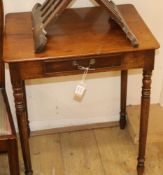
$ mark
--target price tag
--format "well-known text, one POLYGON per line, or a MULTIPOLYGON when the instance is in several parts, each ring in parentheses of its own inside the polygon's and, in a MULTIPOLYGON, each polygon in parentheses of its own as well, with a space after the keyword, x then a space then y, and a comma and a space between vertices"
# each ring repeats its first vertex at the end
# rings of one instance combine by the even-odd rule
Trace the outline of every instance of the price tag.
POLYGON ((79 97, 79 98, 83 97, 86 90, 86 84, 82 82, 76 86, 75 92, 75 96, 79 97))
POLYGON ((86 89, 86 85, 85 80, 89 70, 89 68, 85 68, 82 78, 81 82, 76 86, 75 92, 75 96, 79 98, 82 98, 84 96, 86 89))

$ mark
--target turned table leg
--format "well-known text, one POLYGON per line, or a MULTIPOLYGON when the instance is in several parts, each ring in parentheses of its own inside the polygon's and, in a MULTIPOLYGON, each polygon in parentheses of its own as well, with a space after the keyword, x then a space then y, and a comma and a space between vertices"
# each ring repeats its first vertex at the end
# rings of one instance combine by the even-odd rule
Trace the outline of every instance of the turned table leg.
POLYGON ((15 101, 15 105, 17 118, 19 130, 20 138, 22 149, 23 156, 25 167, 25 174, 27 175, 31 175, 33 174, 32 170, 30 154, 30 150, 28 136, 29 129, 27 123, 27 117, 25 97, 24 90, 24 82, 20 80, 21 81, 17 80, 16 81, 12 81, 13 91, 15 101))
POLYGON ((19 165, 18 150, 17 142, 16 138, 12 139, 9 139, 9 144, 8 155, 9 165, 10 171, 10 175, 20 175, 19 165))
POLYGON ((126 70, 122 70, 121 73, 121 104, 120 119, 120 128, 123 129, 125 128, 126 124, 126 116, 127 114, 126 109, 127 93, 127 87, 128 71, 126 70))
POLYGON ((152 71, 150 70, 144 70, 143 73, 143 81, 142 92, 141 107, 140 124, 139 144, 139 150, 138 163, 137 167, 138 173, 138 175, 142 175, 144 171, 145 156, 146 144, 147 137, 148 125, 149 112, 150 104, 150 97, 151 85, 151 81, 152 71))
POLYGON ((25 82, 23 79, 23 89, 24 93, 23 91, 24 95, 24 99, 26 111, 26 122, 28 129, 28 135, 30 138, 30 129, 28 115, 27 102, 26 93, 25 82))

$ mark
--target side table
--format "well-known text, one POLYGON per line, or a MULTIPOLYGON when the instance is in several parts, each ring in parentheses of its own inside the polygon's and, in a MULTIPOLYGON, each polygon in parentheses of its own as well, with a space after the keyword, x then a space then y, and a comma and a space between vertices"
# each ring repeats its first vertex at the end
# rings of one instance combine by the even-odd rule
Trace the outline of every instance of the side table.
POLYGON ((90 73, 106 71, 121 71, 121 98, 120 127, 124 130, 126 122, 126 105, 128 69, 132 69, 143 68, 143 80, 141 104, 141 112, 139 148, 137 169, 138 171, 138 175, 142 175, 144 170, 145 154, 149 112, 150 102, 151 77, 154 66, 155 50, 160 47, 158 43, 147 27, 134 7, 133 5, 128 4, 118 6, 129 26, 138 39, 140 44, 139 48, 134 48, 132 47, 122 31, 112 20, 108 22, 109 14, 102 7, 96 7, 76 9, 67 9, 49 29, 48 43, 45 52, 35 55, 32 28, 32 20, 30 12, 24 13, 14 13, 6 15, 6 24, 4 46, 4 62, 9 63, 10 74, 15 102, 15 106, 18 124, 25 167, 25 171, 26 175, 30 175, 33 174, 31 163, 29 144, 29 130, 26 99, 25 86, 25 80, 30 79, 77 74, 83 73, 73 64, 75 62, 82 66, 88 66, 92 58, 94 59, 95 63, 92 67, 96 70, 90 70, 90 73), (83 20, 83 15, 86 18, 83 20))

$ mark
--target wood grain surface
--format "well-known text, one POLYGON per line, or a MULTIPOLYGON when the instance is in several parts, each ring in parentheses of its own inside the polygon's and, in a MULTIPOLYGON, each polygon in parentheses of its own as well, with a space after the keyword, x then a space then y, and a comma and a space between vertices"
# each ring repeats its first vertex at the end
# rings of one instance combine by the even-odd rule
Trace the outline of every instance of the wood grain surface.
MULTIPOLYGON (((103 175, 136 175, 136 171, 135 167, 137 154, 137 146, 133 144, 133 142, 127 130, 123 130, 123 132, 117 127, 112 128, 98 129, 95 130, 65 133, 61 134, 45 135, 34 137, 31 138, 31 145, 33 168, 36 175, 84 175, 103 175)), ((163 171, 163 142, 158 143, 150 143, 147 148, 146 167, 144 175, 161 175, 163 171)), ((4 175, 8 175, 8 168, 7 159, 5 155, 0 155, 0 172, 4 175)), ((23 175, 24 169, 22 159, 21 160, 21 175, 23 175)))
POLYGON ((138 39, 140 44, 139 48, 133 48, 120 28, 113 22, 109 22, 109 14, 103 8, 97 7, 92 8, 72 9, 67 9, 59 18, 48 30, 49 31, 48 42, 45 52, 39 54, 35 54, 34 49, 33 35, 32 28, 32 22, 31 13, 22 13, 8 14, 6 17, 6 32, 4 54, 4 61, 7 62, 28 61, 33 60, 39 60, 47 58, 52 59, 56 59, 68 57, 76 57, 96 55, 109 54, 117 52, 117 49, 119 52, 132 51, 138 51, 142 50, 155 49, 159 47, 159 45, 141 18, 138 14, 134 6, 130 5, 120 5, 119 8, 127 23, 131 29, 138 39))

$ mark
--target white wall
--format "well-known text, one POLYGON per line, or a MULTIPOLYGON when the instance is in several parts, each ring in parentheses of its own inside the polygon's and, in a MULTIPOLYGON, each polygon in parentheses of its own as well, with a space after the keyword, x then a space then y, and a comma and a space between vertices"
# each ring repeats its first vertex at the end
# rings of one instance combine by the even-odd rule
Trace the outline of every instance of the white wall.
MULTIPOLYGON (((27 81, 27 92, 29 116, 32 130, 42 129, 75 125, 98 122, 113 121, 117 121, 119 117, 120 81, 119 72, 112 72, 108 73, 102 73, 89 75, 87 82, 87 91, 84 98, 81 102, 78 102, 73 99, 74 89, 78 82, 80 81, 81 75, 37 80, 27 81)), ((138 0, 116 0, 115 3, 133 3, 149 26, 161 44, 163 43, 163 18, 160 17, 161 15, 163 3, 161 0, 157 0, 157 3, 151 0, 146 1, 138 0)), ((163 50, 161 49, 157 51, 156 58, 156 63, 155 70, 153 74, 152 97, 152 103, 159 103, 162 85, 163 69, 163 60, 161 59, 163 55, 163 50)), ((136 71, 130 71, 128 97, 128 104, 140 104, 141 88, 141 70, 136 71)), ((10 12, 31 10, 32 6, 37 2, 43 2, 43 0, 38 1, 34 0, 16 0, 8 1, 4 0, 6 13, 10 12)), ((8 72, 8 68, 6 68, 7 80, 7 87, 13 114, 15 116, 12 93, 8 72)), ((87 6, 94 5, 88 0, 78 0, 71 4, 73 7, 80 6, 87 6)))

